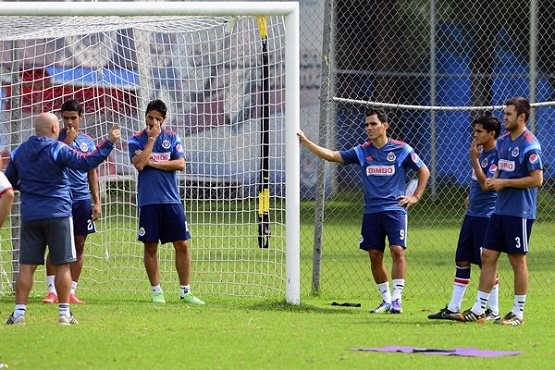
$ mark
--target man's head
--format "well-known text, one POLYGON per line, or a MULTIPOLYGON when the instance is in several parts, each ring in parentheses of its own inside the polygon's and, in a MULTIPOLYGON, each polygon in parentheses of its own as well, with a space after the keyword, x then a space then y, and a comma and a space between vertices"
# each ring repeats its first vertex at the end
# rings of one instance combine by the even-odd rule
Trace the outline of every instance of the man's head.
POLYGON ((531 106, 528 100, 522 97, 515 97, 508 99, 505 103, 506 106, 504 114, 504 121, 506 129, 510 132, 517 130, 519 128, 524 128, 527 121, 530 115, 531 106))
POLYGON ((473 137, 476 141, 477 145, 483 145, 489 141, 494 141, 499 136, 501 129, 501 122, 494 116, 490 113, 487 113, 475 119, 472 123, 473 129, 473 137))
POLYGON ((368 136, 372 140, 377 139, 386 135, 386 131, 389 126, 387 114, 383 110, 377 109, 368 109, 365 114, 365 130, 368 136))
POLYGON ((80 122, 83 115, 83 108, 81 104, 76 100, 69 100, 64 102, 61 108, 61 113, 65 129, 74 128, 75 130, 79 130, 80 122))
POLYGON ((57 140, 59 133, 59 123, 58 119, 56 115, 52 113, 40 113, 35 120, 35 130, 36 136, 43 137, 49 137, 57 140))
POLYGON ((148 125, 151 129, 153 125, 161 125, 166 118, 167 110, 166 104, 160 100, 152 100, 148 105, 146 109, 146 114, 145 118, 147 126, 148 125))

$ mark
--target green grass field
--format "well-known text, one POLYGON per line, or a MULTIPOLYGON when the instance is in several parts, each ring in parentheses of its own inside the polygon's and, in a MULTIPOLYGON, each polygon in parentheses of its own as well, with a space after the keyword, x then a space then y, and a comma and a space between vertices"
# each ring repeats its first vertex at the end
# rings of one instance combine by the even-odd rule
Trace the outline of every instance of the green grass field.
MULTIPOLYGON (((175 298, 162 307, 143 300, 115 297, 89 299, 87 304, 74 310, 81 322, 79 326, 62 328, 55 324, 57 309, 51 306, 45 307, 37 298, 29 305, 28 322, 25 327, 4 326, 0 328, 0 361, 9 365, 11 369, 168 369, 192 367, 202 369, 393 369, 403 368, 420 369, 469 369, 476 368, 499 369, 516 368, 539 369, 550 368, 555 358, 553 333, 554 325, 550 318, 553 299, 533 299, 527 308, 527 323, 520 327, 504 327, 488 324, 441 322, 426 320, 428 306, 426 300, 410 300, 401 315, 370 315, 366 308, 335 308, 323 299, 307 299, 299 308, 262 300, 205 297, 209 303, 204 307, 185 307, 175 298), (485 359, 466 357, 451 357, 388 353, 354 352, 353 347, 406 346, 438 348, 474 347, 480 349, 523 351, 520 356, 485 359)), ((5 297, 0 300, 0 312, 6 317, 12 309, 12 299, 5 297)))
MULTIPOLYGON (((325 246, 319 295, 311 295, 313 225, 312 202, 303 203, 301 234, 301 306, 288 306, 278 298, 236 298, 223 294, 210 294, 206 286, 198 286, 199 296, 208 303, 202 307, 187 307, 178 301, 176 286, 166 285, 167 305, 157 306, 149 302, 148 285, 140 257, 140 245, 129 243, 133 251, 111 257, 122 265, 119 269, 144 288, 131 292, 116 292, 119 281, 112 282, 107 293, 93 274, 104 274, 109 263, 101 258, 88 258, 83 274, 81 295, 87 305, 71 307, 80 324, 74 327, 59 327, 56 323, 57 307, 40 304, 43 288, 43 270, 37 270, 35 290, 28 306, 27 325, 22 327, 0 325, 0 361, 13 369, 154 369, 169 369, 191 367, 202 369, 389 369, 407 368, 424 369, 520 368, 537 369, 550 368, 555 360, 555 324, 550 320, 555 295, 551 285, 554 279, 551 237, 554 224, 550 222, 537 223, 534 228, 529 259, 531 278, 524 325, 520 327, 502 327, 497 325, 430 321, 426 316, 444 306, 449 300, 454 270, 453 257, 461 212, 440 217, 432 210, 427 219, 438 216, 432 227, 421 221, 422 215, 414 212, 410 232, 410 248, 406 251, 409 266, 402 315, 370 315, 367 310, 378 303, 379 298, 370 274, 367 256, 357 248, 360 223, 359 204, 351 206, 338 202, 336 206, 350 216, 339 222, 328 216, 325 229, 325 246), (479 358, 414 354, 355 352, 352 347, 406 346, 447 349, 459 347, 523 352, 519 356, 484 359, 479 358), (332 301, 350 301, 362 303, 362 308, 333 307, 332 301)), ((512 272, 503 256, 500 263, 502 314, 512 307, 512 272)), ((13 309, 13 295, 0 295, 0 319, 5 320, 13 309)), ((470 307, 475 297, 478 272, 476 268, 464 304, 470 307)), ((134 236, 114 232, 112 243, 117 244, 134 236)), ((169 262, 163 280, 175 277, 173 268, 169 262)))

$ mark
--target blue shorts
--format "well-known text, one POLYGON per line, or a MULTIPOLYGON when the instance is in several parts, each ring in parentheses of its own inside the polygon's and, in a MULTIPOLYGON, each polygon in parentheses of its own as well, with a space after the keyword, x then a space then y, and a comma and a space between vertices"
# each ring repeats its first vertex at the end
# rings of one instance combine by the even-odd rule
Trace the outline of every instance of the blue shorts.
POLYGON ((187 240, 191 238, 187 225, 185 213, 181 204, 156 204, 143 206, 139 208, 139 221, 138 240, 145 242, 156 242, 160 241, 162 244, 182 240, 187 240))
POLYGON ((455 256, 455 261, 467 261, 481 266, 481 250, 483 246, 486 230, 490 219, 486 217, 480 217, 465 215, 461 228, 455 256))
POLYGON ((92 210, 91 199, 85 200, 77 200, 73 201, 72 206, 72 215, 73 219, 74 235, 87 235, 96 232, 94 220, 93 222, 92 217, 92 210))
POLYGON ((390 246, 399 245, 406 249, 407 227, 407 214, 401 211, 386 211, 368 214, 364 214, 361 232, 360 249, 367 250, 373 249, 385 251, 385 238, 388 238, 390 246))
POLYGON ((518 217, 493 214, 489 221, 484 242, 484 248, 498 251, 510 254, 526 254, 529 250, 529 240, 534 220, 518 217))
POLYGON ((74 242, 73 225, 71 217, 65 218, 57 218, 22 222, 20 232, 20 250, 19 263, 27 265, 44 265, 46 246, 48 246, 50 259, 54 265, 70 263, 76 261, 76 251, 74 242))

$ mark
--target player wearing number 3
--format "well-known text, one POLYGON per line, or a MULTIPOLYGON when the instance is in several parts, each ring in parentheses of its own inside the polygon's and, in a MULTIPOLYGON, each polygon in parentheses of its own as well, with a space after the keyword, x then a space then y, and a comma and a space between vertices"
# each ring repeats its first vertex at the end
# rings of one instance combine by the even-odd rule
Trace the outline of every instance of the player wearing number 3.
POLYGON ((370 140, 349 150, 335 151, 321 147, 308 139, 301 130, 297 134, 301 144, 317 156, 327 161, 348 164, 356 164, 360 166, 360 172, 364 189, 364 213, 361 231, 360 248, 368 252, 373 276, 383 300, 371 313, 402 313, 402 293, 405 285, 406 265, 405 254, 407 235, 407 208, 417 203, 424 193, 430 174, 427 167, 408 144, 388 138, 387 131, 389 124, 386 113, 381 110, 368 110, 365 115, 365 130, 370 140), (388 238, 392 262, 393 295, 391 294, 388 276, 384 262, 385 240, 386 236, 388 238), (418 172, 418 184, 413 195, 405 195, 405 185, 408 169, 418 172))
POLYGON ((543 167, 541 157, 541 145, 532 132, 527 129, 526 124, 531 109, 529 101, 521 97, 514 97, 505 102, 504 122, 507 132, 497 140, 497 170, 494 177, 486 179, 486 189, 498 191, 498 197, 495 209, 488 224, 482 254, 482 265, 479 288, 476 300, 472 308, 459 314, 454 318, 460 321, 484 322, 486 305, 495 280, 498 260, 501 253, 506 253, 514 272, 514 298, 512 310, 503 318, 497 319, 494 323, 505 325, 521 325, 524 321, 524 310, 529 278, 526 258, 529 248, 529 241, 533 222, 536 217, 537 193, 543 182, 543 167))

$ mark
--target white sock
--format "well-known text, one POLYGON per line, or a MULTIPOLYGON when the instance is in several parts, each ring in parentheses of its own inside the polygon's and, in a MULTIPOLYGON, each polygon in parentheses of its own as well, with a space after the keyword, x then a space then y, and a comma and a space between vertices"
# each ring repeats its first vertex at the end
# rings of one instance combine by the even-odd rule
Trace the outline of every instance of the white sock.
POLYGON ((490 294, 485 292, 479 291, 478 291, 476 300, 472 308, 471 309, 472 312, 478 315, 484 314, 486 307, 489 297, 490 294))
POLYGON ((488 302, 488 305, 494 314, 498 315, 499 313, 499 285, 497 280, 496 283, 493 287, 490 294, 488 302))
POLYGON ((71 289, 70 294, 75 294, 75 291, 77 287, 78 283, 79 282, 72 281, 71 285, 71 289))
POLYGON ((383 283, 377 285, 378 290, 380 293, 382 297, 382 300, 387 303, 391 303, 391 299, 392 299, 390 291, 389 282, 387 281, 383 283))
POLYGON ((188 285, 181 285, 180 288, 180 295, 182 298, 186 294, 190 292, 190 284, 186 284, 188 285))
POLYGON ((521 319, 523 319, 524 306, 526 301, 526 295, 514 295, 514 302, 512 312, 514 314, 521 319))
POLYGON ((157 285, 152 287, 152 291, 153 293, 162 292, 162 289, 160 284, 157 285))
POLYGON ((404 289, 405 279, 392 279, 393 289, 392 300, 400 299, 398 300, 402 302, 402 293, 404 289))
POLYGON ((463 299, 468 286, 468 281, 466 284, 464 283, 455 282, 453 285, 452 295, 450 303, 449 303, 447 308, 452 312, 459 312, 461 307, 462 301, 463 299))
POLYGON ((25 315, 26 309, 26 304, 16 304, 15 307, 13 315, 15 319, 16 318, 17 318, 25 315))
POLYGON ((58 304, 59 308, 59 316, 71 317, 70 316, 70 310, 69 303, 60 303, 58 304))
POLYGON ((55 294, 57 294, 55 284, 55 275, 48 275, 47 278, 47 286, 49 294, 51 292, 55 294))

